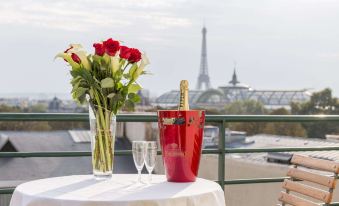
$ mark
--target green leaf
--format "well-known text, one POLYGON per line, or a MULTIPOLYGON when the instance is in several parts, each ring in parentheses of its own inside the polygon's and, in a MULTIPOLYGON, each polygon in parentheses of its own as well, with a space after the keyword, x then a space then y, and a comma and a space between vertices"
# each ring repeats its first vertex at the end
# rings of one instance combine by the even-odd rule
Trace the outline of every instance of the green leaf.
POLYGON ((141 89, 143 88, 138 84, 131 84, 128 89, 128 93, 136 93, 141 89))
POLYGON ((115 89, 119 91, 123 86, 124 85, 120 82, 118 82, 115 87, 117 88, 115 89))
POLYGON ((129 95, 128 93, 128 99, 133 102, 136 103, 141 101, 141 97, 138 95, 134 93, 130 93, 129 95))
POLYGON ((128 94, 128 87, 127 86, 123 86, 119 91, 122 95, 126 97, 128 94))
POLYGON ((112 72, 112 77, 116 82, 120 82, 121 80, 122 74, 123 76, 122 70, 118 70, 113 74, 112 72))
POLYGON ((70 72, 73 78, 76 78, 78 76, 82 77, 84 80, 88 82, 88 84, 93 84, 94 82, 93 76, 92 75, 89 71, 84 68, 73 68, 70 72))
POLYGON ((124 74, 123 75, 124 78, 129 80, 131 77, 128 73, 124 74))
POLYGON ((87 83, 86 81, 79 81, 79 86, 85 88, 89 88, 90 87, 87 83))
POLYGON ((138 94, 138 96, 137 96, 132 100, 136 103, 137 103, 141 102, 141 98, 138 94))
POLYGON ((101 87, 104 88, 110 88, 114 87, 114 82, 112 78, 106 77, 108 78, 106 78, 102 80, 101 81, 101 87))
POLYGON ((79 83, 75 83, 77 84, 74 84, 72 89, 71 92, 71 93, 76 92, 76 91, 79 87, 79 83))
POLYGON ((76 77, 71 80, 71 84, 73 85, 79 82, 82 78, 79 76, 76 77))
POLYGON ((74 88, 74 91, 72 93, 72 97, 77 100, 81 97, 86 94, 86 92, 88 89, 81 87, 77 87, 79 88, 74 88))
POLYGON ((90 87, 89 86, 86 81, 84 81, 81 77, 80 80, 75 81, 72 83, 73 89, 72 88, 72 93, 78 89, 79 87, 86 88, 86 89, 90 87))
POLYGON ((93 62, 100 62, 100 61, 102 57, 97 55, 93 55, 92 58, 93 58, 93 62))
POLYGON ((100 65, 99 61, 95 61, 93 60, 92 66, 92 70, 95 71, 99 70, 100 69, 100 65))
POLYGON ((75 78, 79 76, 80 76, 79 71, 76 69, 74 69, 70 71, 70 75, 71 74, 73 78, 75 78))
POLYGON ((128 100, 125 102, 125 106, 128 111, 133 111, 134 110, 134 106, 135 106, 134 102, 130 100, 128 100))
POLYGON ((135 73, 138 68, 138 66, 135 62, 129 70, 129 72, 128 72, 131 77, 133 77, 135 73))
POLYGON ((141 75, 152 75, 154 74, 148 71, 143 71, 142 70, 141 75))
POLYGON ((91 98, 94 98, 94 93, 93 89, 89 89, 89 94, 91 98))
POLYGON ((122 69, 123 69, 124 65, 125 65, 126 61, 125 59, 120 58, 119 64, 119 68, 122 69))
POLYGON ((81 105, 82 104, 86 101, 86 93, 85 93, 79 97, 78 96, 78 101, 81 105))
POLYGON ((107 98, 112 98, 117 94, 115 93, 111 93, 107 95, 107 98))
POLYGON ((121 94, 118 94, 114 95, 112 99, 114 101, 118 101, 116 102, 124 100, 123 96, 121 94))

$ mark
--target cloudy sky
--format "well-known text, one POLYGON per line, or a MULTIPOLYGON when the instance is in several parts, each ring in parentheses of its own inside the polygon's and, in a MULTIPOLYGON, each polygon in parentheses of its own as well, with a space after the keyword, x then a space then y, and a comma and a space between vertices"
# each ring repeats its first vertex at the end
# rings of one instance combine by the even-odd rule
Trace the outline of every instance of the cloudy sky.
POLYGON ((237 61, 239 80, 257 89, 299 89, 308 88, 314 91, 329 87, 333 89, 336 95, 339 95, 339 2, 335 0, 187 0, 75 0, 13 0, 9 1, 1 0, 0 5, 0 73, 0 93, 48 92, 66 93, 70 91, 68 68, 62 60, 52 61, 55 54, 65 49, 69 43, 81 43, 91 52, 93 42, 111 37, 122 41, 129 46, 140 48, 150 57, 151 64, 148 69, 155 75, 143 77, 140 82, 144 88, 150 89, 155 96, 177 87, 181 79, 189 79, 191 87, 195 87, 200 64, 201 30, 204 21, 207 28, 208 65, 212 86, 216 87, 227 84, 233 72, 233 62, 237 61))

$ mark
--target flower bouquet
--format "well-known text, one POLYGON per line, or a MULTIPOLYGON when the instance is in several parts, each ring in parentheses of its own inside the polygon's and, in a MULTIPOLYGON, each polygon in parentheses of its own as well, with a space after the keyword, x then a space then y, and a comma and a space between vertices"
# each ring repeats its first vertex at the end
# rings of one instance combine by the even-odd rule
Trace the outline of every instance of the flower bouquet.
POLYGON ((77 44, 71 44, 69 48, 56 56, 64 59, 71 67, 71 84, 73 88, 71 92, 73 99, 80 103, 88 102, 90 106, 90 123, 92 136, 91 139, 93 174, 98 178, 106 178, 111 177, 113 169, 114 151, 116 115, 123 107, 129 108, 133 108, 135 104, 141 100, 137 93, 142 87, 136 82, 140 76, 146 73, 145 68, 149 62, 145 54, 143 54, 137 49, 120 45, 120 42, 110 38, 105 41, 92 44, 95 49, 95 54, 87 54, 81 45, 77 44))

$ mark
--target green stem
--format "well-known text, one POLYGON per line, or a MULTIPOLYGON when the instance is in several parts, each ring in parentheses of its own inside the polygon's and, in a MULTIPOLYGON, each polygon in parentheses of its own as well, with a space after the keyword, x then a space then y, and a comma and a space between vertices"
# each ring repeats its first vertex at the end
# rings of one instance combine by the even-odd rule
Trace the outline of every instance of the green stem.
POLYGON ((128 62, 124 68, 122 74, 123 72, 124 74, 125 70, 130 63, 128 62))
POLYGON ((102 107, 99 96, 94 90, 94 94, 97 102, 97 107, 98 115, 96 116, 97 120, 97 134, 101 152, 102 159, 105 165, 104 166, 105 170, 109 170, 111 167, 111 160, 112 162, 110 145, 111 146, 109 138, 111 137, 110 130, 110 120, 106 118, 110 118, 110 115, 107 115, 107 109, 104 114, 103 109, 106 109, 106 107, 102 108, 102 107))
POLYGON ((102 163, 100 162, 106 162, 106 160, 103 150, 104 152, 104 148, 102 140, 102 133, 99 131, 101 130, 99 118, 100 115, 96 115, 96 119, 97 123, 96 128, 96 138, 95 136, 97 143, 98 141, 98 147, 95 147, 94 149, 94 153, 96 153, 96 157, 101 158, 99 159, 94 160, 95 164, 93 165, 97 165, 96 167, 99 171, 103 170, 101 168, 102 163))

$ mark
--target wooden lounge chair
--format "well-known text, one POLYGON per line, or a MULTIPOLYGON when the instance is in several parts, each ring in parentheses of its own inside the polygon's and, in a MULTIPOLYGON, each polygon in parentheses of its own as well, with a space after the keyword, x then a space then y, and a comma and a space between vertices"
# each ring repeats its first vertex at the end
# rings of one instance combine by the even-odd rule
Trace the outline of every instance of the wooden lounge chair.
POLYGON ((279 200, 282 206, 288 205, 297 206, 310 206, 331 205, 333 193, 336 185, 336 180, 338 175, 339 169, 339 163, 337 162, 298 155, 293 155, 291 162, 295 167, 288 169, 287 175, 291 178, 284 180, 282 187, 287 191, 280 193, 279 200), (301 194, 308 197, 316 201, 316 202, 296 196, 295 194, 301 194), (315 187, 303 184, 299 180, 312 183, 312 185, 316 185, 317 187, 315 187), (323 172, 330 172, 334 176, 319 174, 319 171, 323 172), (313 170, 304 170, 298 167, 311 168, 313 170), (322 189, 317 188, 319 185, 322 189))

